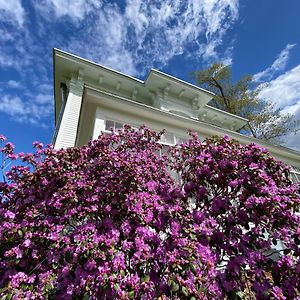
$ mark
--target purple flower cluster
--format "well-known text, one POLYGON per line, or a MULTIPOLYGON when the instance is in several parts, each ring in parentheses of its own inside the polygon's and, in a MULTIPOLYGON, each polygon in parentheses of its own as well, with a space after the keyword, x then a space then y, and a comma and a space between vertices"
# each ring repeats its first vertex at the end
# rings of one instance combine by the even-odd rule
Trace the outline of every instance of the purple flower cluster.
POLYGON ((13 299, 223 299, 295 299, 299 296, 299 244, 300 240, 299 217, 299 187, 290 182, 288 168, 271 157, 268 152, 253 144, 243 146, 226 137, 208 139, 202 144, 195 134, 187 142, 171 149, 168 155, 160 156, 160 135, 144 127, 137 130, 125 126, 123 130, 108 136, 102 135, 96 140, 81 148, 71 148, 58 151, 35 141, 36 152, 32 154, 15 154, 12 143, 5 144, 1 150, 4 163, 12 159, 23 160, 19 166, 15 164, 5 175, 5 180, 0 183, 0 297, 8 296, 13 299), (180 176, 180 182, 175 181, 171 175, 175 170, 180 176))

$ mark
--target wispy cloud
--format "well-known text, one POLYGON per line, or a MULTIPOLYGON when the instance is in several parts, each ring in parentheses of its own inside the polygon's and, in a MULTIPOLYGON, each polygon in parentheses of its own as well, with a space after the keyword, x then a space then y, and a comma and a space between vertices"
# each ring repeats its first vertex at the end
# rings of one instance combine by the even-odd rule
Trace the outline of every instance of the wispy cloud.
POLYGON ((0 111, 10 116, 13 120, 17 122, 24 123, 41 126, 42 127, 48 127, 47 123, 45 122, 53 112, 53 104, 52 106, 53 98, 51 95, 40 94, 32 98, 24 100, 17 96, 5 95, 1 97, 0 106, 0 111))
MULTIPOLYGON (((78 40, 77 36, 71 39, 68 49, 79 54, 122 71, 135 75, 142 74, 152 67, 160 68, 167 64, 174 56, 183 54, 198 56, 201 60, 229 59, 222 57, 217 48, 222 44, 222 39, 229 28, 238 18, 238 0, 189 1, 165 1, 159 2, 136 0, 127 1, 124 11, 114 4, 103 6, 101 10, 93 15, 93 22, 86 22, 79 34, 82 38, 78 40), (188 49, 193 49, 191 53, 188 49)), ((225 53, 230 56, 229 50, 225 53)))
POLYGON ((290 51, 297 45, 295 44, 287 44, 287 46, 280 53, 270 67, 266 68, 265 70, 258 73, 253 76, 253 79, 258 82, 271 80, 274 76, 275 75, 279 72, 284 70, 288 61, 290 55, 290 51))
MULTIPOLYGON (((285 138, 285 145, 290 148, 300 151, 300 131, 299 131, 295 134, 288 134, 285 138)), ((299 123, 300 117, 300 99, 293 105, 288 107, 283 111, 289 113, 294 114, 296 121, 297 119, 299 123)))
MULTIPOLYGON (((300 64, 281 75, 267 83, 262 89, 259 95, 260 98, 273 102, 277 108, 281 109, 281 113, 289 113, 294 115, 296 120, 300 120, 300 64)), ((290 134, 285 137, 285 145, 288 147, 293 148, 299 151, 300 149, 300 131, 296 134, 290 134)))
POLYGON ((60 18, 64 17, 68 17, 75 22, 80 21, 84 18, 86 14, 90 13, 92 10, 100 8, 102 2, 98 0, 41 0, 34 3, 35 8, 37 9, 39 13, 43 14, 44 17, 51 19, 53 13, 55 17, 60 18))
POLYGON ((36 14, 35 19, 34 30, 28 28, 24 33, 4 31, 2 35, 13 44, 17 42, 13 48, 6 44, 0 60, 1 66, 23 69, 25 64, 29 65, 46 49, 53 47, 61 47, 74 53, 133 75, 143 75, 152 67, 160 68, 167 64, 174 56, 184 54, 185 56, 198 57, 200 61, 221 60, 231 61, 231 46, 219 51, 226 33, 238 18, 239 0, 205 0, 201 1, 189 0, 169 0, 161 1, 139 0, 127 0, 122 7, 115 3, 95 0, 42 0, 32 2, 36 14), (18 59, 21 55, 23 59, 18 59))
POLYGON ((52 65, 51 48, 56 47, 135 76, 142 77, 153 67, 162 68, 173 58, 178 55, 185 57, 197 57, 201 62, 208 63, 213 60, 231 61, 231 46, 223 46, 223 40, 228 31, 237 20, 239 4, 238 0, 167 0, 163 1, 137 0, 127 0, 120 5, 115 2, 92 0, 42 0, 38 1, 0 0, 0 11, 4 17, 2 21, 7 24, 0 32, 0 68, 6 71, 12 69, 18 74, 17 79, 13 78, 6 84, 2 84, 0 111, 21 122, 40 125, 42 120, 52 117, 52 65), (20 81, 25 85, 21 93, 17 94, 16 88, 21 87, 20 81))
POLYGON ((0 29, 0 43, 5 43, 13 40, 14 38, 13 39, 13 34, 12 34, 9 32, 1 28, 0 29))
POLYGON ((23 84, 21 82, 13 80, 9 80, 7 83, 7 86, 11 88, 18 89, 23 87, 23 84))
POLYGON ((68 51, 105 65, 127 73, 137 75, 136 63, 130 50, 126 46, 130 40, 127 40, 127 24, 117 5, 108 5, 101 10, 97 11, 93 17, 93 22, 85 22, 83 28, 78 33, 78 35, 72 37, 66 47, 68 51))
POLYGON ((262 98, 274 102, 276 105, 276 107, 281 109, 283 108, 287 109, 287 107, 291 106, 300 101, 300 65, 299 65, 287 71, 283 74, 274 79, 267 84, 261 91, 259 95, 262 98))
POLYGON ((11 23, 16 24, 21 27, 23 27, 23 25, 25 18, 25 12, 21 2, 21 0, 0 0, 0 9, 1 17, 2 21, 5 21, 11 23))

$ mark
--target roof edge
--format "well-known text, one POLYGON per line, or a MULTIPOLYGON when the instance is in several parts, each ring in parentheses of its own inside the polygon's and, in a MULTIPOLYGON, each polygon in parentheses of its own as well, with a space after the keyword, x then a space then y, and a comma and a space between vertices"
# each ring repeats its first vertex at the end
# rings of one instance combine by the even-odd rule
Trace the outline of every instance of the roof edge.
POLYGON ((167 79, 174 81, 180 84, 182 84, 188 87, 204 93, 211 97, 214 97, 215 95, 214 93, 204 89, 200 87, 183 80, 180 79, 168 74, 163 72, 156 69, 151 69, 146 78, 145 83, 149 80, 149 77, 151 73, 155 74, 155 73, 166 78, 167 79))

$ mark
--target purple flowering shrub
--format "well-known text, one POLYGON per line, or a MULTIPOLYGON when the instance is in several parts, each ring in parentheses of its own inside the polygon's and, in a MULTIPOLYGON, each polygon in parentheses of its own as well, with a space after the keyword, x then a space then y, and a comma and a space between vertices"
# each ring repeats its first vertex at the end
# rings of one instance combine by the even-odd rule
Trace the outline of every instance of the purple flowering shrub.
POLYGON ((251 295, 256 299, 293 299, 300 295, 299 290, 299 275, 300 271, 299 254, 300 231, 299 224, 299 186, 291 185, 288 173, 288 167, 272 158, 266 150, 260 148, 254 144, 244 146, 232 141, 228 137, 208 139, 202 144, 195 135, 188 142, 182 145, 180 151, 173 149, 173 166, 181 174, 185 193, 184 198, 193 198, 193 210, 187 222, 193 226, 197 240, 200 244, 209 248, 216 258, 214 267, 217 271, 217 282, 222 291, 222 298, 226 295, 229 299, 242 298, 251 299, 251 295), (276 245, 282 255, 276 262, 272 257, 276 252, 276 245))
POLYGON ((160 135, 143 127, 137 131, 125 126, 123 131, 106 136, 102 135, 96 140, 81 148, 71 148, 58 151, 35 142, 36 153, 32 154, 15 154, 12 144, 8 143, 1 149, 4 167, 9 160, 20 159, 24 162, 9 169, 0 185, 0 295, 1 299, 205 299, 295 299, 299 296, 299 243, 300 239, 299 218, 299 187, 290 183, 287 166, 276 161, 265 151, 253 144, 243 146, 225 137, 208 139, 202 144, 194 134, 185 144, 172 148, 167 155, 160 156, 160 135), (182 177, 178 183, 170 174, 175 171, 182 177), (279 252, 278 259, 274 259, 274 252, 279 252))

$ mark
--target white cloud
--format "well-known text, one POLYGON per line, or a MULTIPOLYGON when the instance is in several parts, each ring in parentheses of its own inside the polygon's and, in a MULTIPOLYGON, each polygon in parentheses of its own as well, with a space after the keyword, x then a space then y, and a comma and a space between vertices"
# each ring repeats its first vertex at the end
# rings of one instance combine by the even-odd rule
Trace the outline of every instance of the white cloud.
POLYGON ((101 5, 101 1, 97 0, 42 0, 34 4, 36 9, 40 12, 47 18, 51 18, 53 14, 58 18, 61 18, 66 16, 70 18, 71 20, 76 21, 81 20, 90 12, 95 9, 99 8, 101 5))
POLYGON ((54 104, 53 95, 49 94, 38 94, 35 98, 34 102, 37 104, 42 105, 43 107, 47 106, 52 105, 54 104))
POLYGON ((15 62, 12 56, 10 55, 5 54, 7 53, 1 53, 0 56, 0 66, 3 67, 12 67, 15 63, 15 62))
POLYGON ((299 129, 300 123, 300 93, 297 102, 292 105, 286 107, 281 111, 284 113, 289 113, 294 115, 295 116, 295 120, 298 122, 298 126, 299 130, 296 134, 292 133, 287 135, 284 139, 284 143, 287 147, 291 148, 300 152, 300 127, 299 129))
POLYGON ((23 27, 23 25, 25 18, 25 12, 21 2, 21 0, 0 0, 0 9, 1 17, 2 21, 4 21, 12 23, 16 23, 21 27, 23 27))
POLYGON ((48 126, 44 122, 53 112, 53 103, 49 100, 54 98, 50 95, 40 94, 35 97, 30 99, 24 100, 17 96, 5 95, 1 97, 0 106, 0 112, 4 113, 11 117, 14 121, 22 123, 27 123, 43 127, 48 126))
MULTIPOLYGON (((50 83, 37 82, 37 86, 36 86, 41 93, 47 94, 53 98, 52 93, 53 95, 53 85, 49 82, 50 83)), ((53 99, 52 100, 53 102, 53 99)))
POLYGON ((127 27, 126 20, 124 19, 117 6, 113 6, 111 5, 98 12, 92 23, 88 23, 79 34, 83 38, 74 37, 71 39, 67 50, 74 53, 81 55, 81 56, 96 62, 101 63, 117 70, 124 71, 128 74, 135 74, 137 73, 132 54, 126 47, 127 27))
POLYGON ((285 146, 291 148, 300 152, 300 130, 299 126, 300 114, 300 101, 297 102, 290 110, 286 110, 286 112, 289 112, 295 115, 295 120, 297 120, 298 124, 299 131, 296 133, 291 133, 284 137, 284 142, 285 146))
POLYGON ((168 0, 159 2, 140 0, 129 0, 126 4, 124 12, 119 9, 117 5, 110 4, 103 6, 101 10, 93 13, 93 22, 87 22, 78 35, 82 38, 73 37, 69 43, 68 50, 82 56, 133 75, 143 73, 153 66, 160 68, 176 55, 184 54, 201 58, 206 61, 219 59, 229 62, 231 61, 231 53, 228 49, 224 51, 225 56, 219 54, 218 47, 222 44, 224 35, 230 27, 238 18, 238 0, 206 0, 202 1, 194 0, 168 0), (187 52, 191 46, 191 53, 187 52))
POLYGON ((0 41, 1 43, 5 43, 13 40, 14 39, 12 34, 9 32, 1 28, 0 29, 0 41))
POLYGON ((276 73, 284 70, 288 61, 290 55, 290 51, 297 45, 295 44, 287 44, 287 46, 280 53, 277 57, 276 59, 271 66, 266 69, 265 70, 258 73, 253 76, 253 79, 258 82, 262 81, 271 80, 276 73))
POLYGON ((42 57, 46 48, 59 47, 89 59, 132 75, 144 75, 151 67, 160 68, 166 65, 170 59, 177 55, 196 57, 205 62, 216 60, 231 62, 231 47, 220 50, 224 36, 230 27, 238 19, 238 0, 168 0, 162 1, 140 0, 128 0, 122 9, 116 4, 94 0, 42 0, 33 2, 35 9, 38 27, 34 32, 28 29, 23 36, 18 32, 6 32, 5 38, 15 42, 14 45, 0 47, 0 66, 8 68, 14 67, 20 71, 26 67, 33 64, 40 68, 46 63, 37 63, 38 57, 42 57), (69 35, 64 35, 52 30, 54 17, 59 19, 61 27, 68 20, 73 21, 73 27, 69 25, 69 35), (43 39, 45 44, 40 43, 43 39))
POLYGON ((25 25, 22 29, 11 28, 11 26, 7 26, 0 30, 0 67, 7 68, 13 68, 20 72, 20 74, 23 74, 27 67, 32 63, 31 58, 37 57, 36 52, 33 56, 32 53, 36 48, 36 47, 32 41, 31 33, 27 29, 25 25))
POLYGON ((7 86, 11 88, 18 89, 23 87, 22 83, 14 80, 10 80, 7 82, 7 86))
POLYGON ((274 103, 275 103, 276 107, 282 109, 284 108, 287 109, 287 107, 292 106, 300 100, 300 65, 299 65, 279 76, 273 80, 268 83, 261 91, 259 95, 260 98, 265 99, 274 103))
POLYGON ((116 2, 92 0, 48 0, 32 1, 35 17, 25 20, 25 13, 20 0, 4 1, 0 0, 1 13, 5 10, 4 15, 23 27, 16 30, 9 26, 0 31, 0 68, 7 69, 15 69, 19 74, 20 81, 25 85, 16 98, 15 92, 8 89, 21 87, 20 83, 12 79, 6 84, 1 84, 3 89, 0 104, 0 112, 8 115, 17 121, 40 125, 42 121, 48 121, 52 116, 53 106, 51 76, 52 57, 50 52, 52 47, 60 48, 86 58, 132 75, 144 75, 151 67, 160 68, 167 64, 175 55, 183 55, 197 58, 208 62, 213 59, 221 59, 231 62, 231 48, 219 49, 223 42, 223 38, 230 27, 238 18, 238 0, 174 0, 156 1, 128 0, 120 7, 116 2))
MULTIPOLYGON (((279 76, 268 83, 263 87, 259 95, 260 98, 273 102, 277 108, 281 109, 282 114, 289 113, 295 115, 295 120, 299 122, 300 118, 300 65, 299 65, 279 76)), ((300 151, 300 131, 296 135, 292 133, 287 135, 284 139, 284 145, 290 148, 300 151)))

